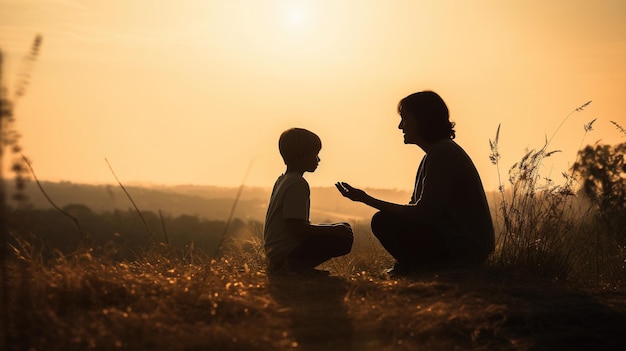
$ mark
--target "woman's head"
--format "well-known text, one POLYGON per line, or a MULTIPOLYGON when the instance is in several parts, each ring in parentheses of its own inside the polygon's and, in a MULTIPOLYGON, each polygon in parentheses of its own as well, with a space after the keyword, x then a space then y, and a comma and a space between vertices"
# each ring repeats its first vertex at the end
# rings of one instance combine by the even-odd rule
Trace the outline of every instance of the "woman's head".
POLYGON ((410 118, 414 119, 416 123, 419 136, 426 142, 433 142, 445 139, 455 139, 455 133, 454 129, 455 123, 449 121, 449 111, 443 99, 437 94, 431 91, 421 91, 410 95, 404 98, 399 102, 397 110, 403 119, 410 118))

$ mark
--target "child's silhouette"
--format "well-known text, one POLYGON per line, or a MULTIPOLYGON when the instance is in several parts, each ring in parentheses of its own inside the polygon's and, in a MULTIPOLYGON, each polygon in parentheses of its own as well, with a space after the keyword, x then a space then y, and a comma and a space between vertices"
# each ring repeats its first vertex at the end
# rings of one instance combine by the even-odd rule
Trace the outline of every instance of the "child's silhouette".
POLYGON ((311 224, 309 220, 310 206, 310 187, 302 175, 306 172, 315 172, 320 160, 318 156, 321 146, 321 140, 317 135, 305 129, 293 128, 282 133, 279 140, 279 151, 287 167, 285 173, 279 176, 273 188, 266 216, 264 232, 264 246, 269 266, 267 271, 271 274, 294 274, 307 276, 318 275, 328 275, 327 271, 316 270, 315 267, 328 259, 344 255, 350 252, 353 241, 353 233, 349 223, 311 224))
POLYGON ((454 123, 449 121, 448 108, 440 96, 430 90, 409 95, 400 101, 398 109, 401 119, 398 128, 403 131, 405 144, 417 144, 426 154, 419 165, 413 194, 409 203, 405 205, 391 203, 374 198, 362 191, 342 182, 335 184, 342 195, 380 210, 372 217, 371 230, 388 252, 396 258, 396 265, 388 272, 403 276, 418 268, 446 266, 465 266, 479 264, 485 261, 494 248, 494 232, 489 209, 481 179, 471 159, 460 146, 453 141, 455 136, 454 123))

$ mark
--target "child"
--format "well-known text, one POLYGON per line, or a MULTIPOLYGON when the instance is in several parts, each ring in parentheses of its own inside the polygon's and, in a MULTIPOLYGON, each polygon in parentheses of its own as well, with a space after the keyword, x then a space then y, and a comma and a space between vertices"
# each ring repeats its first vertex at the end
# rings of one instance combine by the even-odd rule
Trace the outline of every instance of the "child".
POLYGON ((268 274, 294 274, 304 276, 328 275, 327 271, 317 270, 313 268, 333 257, 345 255, 350 252, 353 241, 353 231, 348 223, 319 224, 315 226, 309 222, 310 204, 310 188, 303 176, 304 172, 315 172, 320 160, 318 154, 321 149, 321 139, 315 134, 303 128, 293 128, 282 132, 279 141, 279 150, 286 166, 286 172, 278 177, 273 188, 266 216, 264 232, 264 247, 269 265, 268 274))

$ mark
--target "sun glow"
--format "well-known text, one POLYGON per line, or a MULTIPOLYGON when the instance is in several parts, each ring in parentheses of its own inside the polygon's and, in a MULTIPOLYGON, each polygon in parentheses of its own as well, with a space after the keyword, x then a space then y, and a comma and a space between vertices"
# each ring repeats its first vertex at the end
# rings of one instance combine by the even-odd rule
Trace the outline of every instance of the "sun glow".
POLYGON ((306 24, 306 14, 302 8, 300 8, 294 7, 287 10, 286 17, 288 24, 293 27, 300 27, 306 24))
POLYGON ((304 30, 311 26, 312 14, 312 8, 311 4, 304 1, 289 1, 281 4, 281 12, 282 20, 287 28, 292 31, 299 31, 304 30))

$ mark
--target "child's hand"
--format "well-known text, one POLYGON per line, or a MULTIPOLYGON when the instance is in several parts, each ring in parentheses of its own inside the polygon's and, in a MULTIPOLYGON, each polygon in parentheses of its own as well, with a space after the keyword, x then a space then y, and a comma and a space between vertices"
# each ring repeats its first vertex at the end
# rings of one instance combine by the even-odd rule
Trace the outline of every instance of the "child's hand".
POLYGON ((363 190, 358 189, 351 186, 347 183, 343 182, 337 182, 335 185, 339 191, 343 196, 348 198, 354 201, 363 202, 367 195, 363 190))

